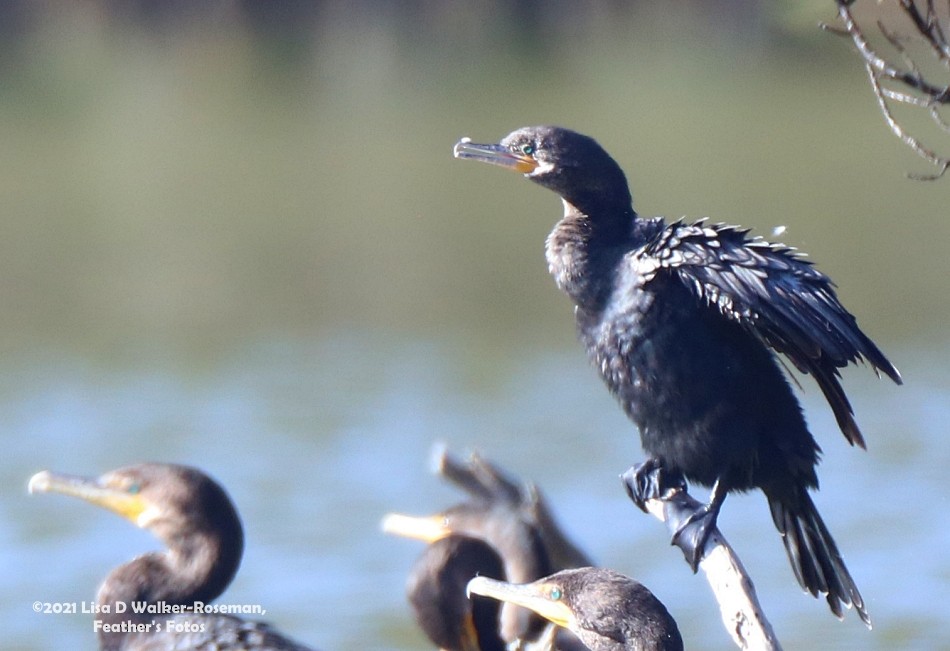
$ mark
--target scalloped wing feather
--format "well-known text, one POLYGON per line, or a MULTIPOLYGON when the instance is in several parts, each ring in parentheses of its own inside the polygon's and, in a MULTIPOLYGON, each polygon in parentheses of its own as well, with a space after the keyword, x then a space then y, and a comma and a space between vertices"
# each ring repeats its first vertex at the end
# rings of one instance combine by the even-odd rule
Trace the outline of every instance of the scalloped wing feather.
POLYGON ((855 319, 838 300, 832 281, 792 248, 748 236, 749 230, 723 224, 709 225, 702 220, 689 224, 679 221, 669 225, 647 244, 635 253, 641 270, 652 269, 654 274, 661 269, 671 270, 688 286, 700 301, 719 311, 723 316, 744 326, 775 351, 784 354, 801 372, 813 375, 833 410, 838 424, 849 443, 865 447, 863 438, 854 420, 852 408, 840 384, 839 368, 864 360, 900 385, 900 374, 877 347, 858 327, 855 319))

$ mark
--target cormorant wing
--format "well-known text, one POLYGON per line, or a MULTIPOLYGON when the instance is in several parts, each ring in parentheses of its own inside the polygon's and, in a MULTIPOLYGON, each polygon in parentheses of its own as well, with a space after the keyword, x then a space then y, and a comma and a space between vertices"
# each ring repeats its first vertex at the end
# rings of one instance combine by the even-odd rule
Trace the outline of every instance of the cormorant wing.
POLYGON ((864 359, 877 371, 882 371, 897 383, 901 383, 900 374, 877 347, 858 327, 855 319, 838 300, 832 281, 791 248, 748 236, 748 229, 722 224, 707 224, 702 220, 691 224, 680 221, 670 224, 637 253, 641 261, 651 260, 657 269, 667 269, 675 273, 701 302, 719 311, 723 316, 744 326, 774 350, 785 355, 801 372, 813 375, 833 410, 840 428, 849 443, 866 446, 853 417, 853 410, 841 386, 839 368, 864 359))

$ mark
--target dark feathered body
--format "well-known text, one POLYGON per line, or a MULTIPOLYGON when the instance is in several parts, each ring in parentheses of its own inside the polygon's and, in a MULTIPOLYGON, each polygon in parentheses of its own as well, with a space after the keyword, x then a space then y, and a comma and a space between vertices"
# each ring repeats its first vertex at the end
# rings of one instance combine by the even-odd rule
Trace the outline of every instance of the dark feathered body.
POLYGON ((840 303, 830 280, 789 248, 749 237, 746 231, 730 226, 640 219, 634 211, 625 177, 616 162, 591 138, 555 126, 518 129, 496 146, 458 144, 463 156, 512 167, 563 197, 565 214, 546 241, 548 267, 558 285, 575 302, 577 327, 589 356, 613 394, 639 428, 644 449, 666 467, 704 485, 718 484, 724 492, 760 488, 765 492, 798 579, 811 593, 826 592, 833 612, 841 614, 840 602, 855 605, 866 620, 861 598, 807 492, 818 485, 815 467, 819 451, 775 354, 782 353, 798 370, 812 375, 824 393, 848 442, 865 446, 839 379, 839 368, 863 359, 899 383, 899 374, 840 303))
MULTIPOLYGON (((736 319, 723 318, 722 313, 701 304, 677 272, 663 267, 659 256, 673 256, 668 249, 655 250, 656 244, 672 239, 671 232, 688 229, 705 235, 707 243, 716 241, 718 228, 671 226, 656 220, 638 223, 628 239, 618 242, 627 253, 601 267, 597 258, 589 260, 587 274, 605 278, 601 300, 578 300, 576 315, 579 332, 589 356, 628 415, 638 425, 644 450, 673 468, 683 471, 689 479, 710 486, 718 479, 733 489, 764 488, 766 482, 786 483, 791 480, 811 488, 818 485, 814 470, 818 449, 805 424, 801 411, 773 354, 736 319)), ((711 251, 724 251, 720 241, 711 251)))

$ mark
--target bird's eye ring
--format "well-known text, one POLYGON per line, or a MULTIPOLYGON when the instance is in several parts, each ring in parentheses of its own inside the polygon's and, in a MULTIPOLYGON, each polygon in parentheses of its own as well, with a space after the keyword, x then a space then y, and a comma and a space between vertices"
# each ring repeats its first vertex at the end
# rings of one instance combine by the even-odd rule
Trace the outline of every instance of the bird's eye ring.
POLYGON ((536 150, 535 146, 531 144, 526 144, 521 147, 522 153, 528 156, 530 156, 534 154, 536 150))

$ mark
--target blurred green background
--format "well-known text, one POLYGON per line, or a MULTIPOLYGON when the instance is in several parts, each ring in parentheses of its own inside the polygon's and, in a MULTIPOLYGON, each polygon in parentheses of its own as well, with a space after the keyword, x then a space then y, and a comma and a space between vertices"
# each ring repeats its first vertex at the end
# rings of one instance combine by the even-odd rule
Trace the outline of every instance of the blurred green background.
POLYGON ((678 617, 689 648, 731 649, 708 590, 667 546, 664 530, 628 504, 616 476, 642 456, 635 431, 610 400, 574 339, 570 306, 547 275, 542 244, 562 208, 554 195, 502 171, 452 160, 451 147, 461 136, 492 142, 518 126, 555 122, 595 136, 626 169, 640 214, 697 217, 742 224, 806 251, 839 285, 842 299, 906 376, 904 388, 877 381, 863 368, 845 374, 870 450, 865 455, 844 445, 816 388, 805 378, 803 402, 825 455, 819 504, 862 589, 877 627, 869 634, 854 616, 837 624, 821 603, 800 596, 760 495, 729 499, 721 525, 748 565, 785 648, 933 648, 950 646, 944 604, 950 601, 950 564, 939 551, 949 543, 946 426, 950 413, 947 182, 910 182, 905 172, 932 172, 887 131, 850 42, 819 30, 817 22, 834 20, 833 2, 563 2, 112 2, 0 4, 0 327, 0 416, 7 448, 0 463, 0 558, 7 587, 0 587, 0 647, 20 649, 95 648, 90 617, 34 615, 31 601, 90 601, 107 569, 157 543, 112 516, 61 498, 25 496, 26 480, 43 467, 90 475, 146 458, 201 465, 228 486, 244 517, 249 543, 244 565, 224 603, 261 603, 284 632, 323 649, 426 649, 401 594, 417 545, 380 535, 377 522, 387 510, 430 512, 457 497, 426 473, 426 450, 438 438, 460 451, 469 446, 544 487, 565 528, 599 561, 644 580, 678 617))

